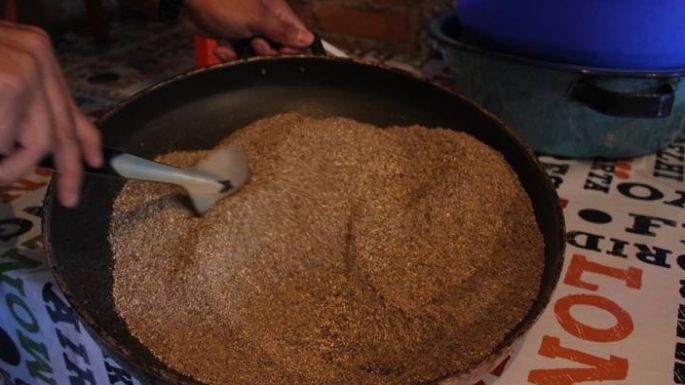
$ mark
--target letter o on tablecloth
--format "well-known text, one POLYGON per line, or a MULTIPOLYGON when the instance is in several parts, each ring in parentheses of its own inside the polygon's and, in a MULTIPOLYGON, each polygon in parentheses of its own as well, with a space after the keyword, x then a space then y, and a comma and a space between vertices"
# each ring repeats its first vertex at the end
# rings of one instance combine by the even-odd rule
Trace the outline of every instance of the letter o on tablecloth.
POLYGON ((562 327, 569 333, 579 338, 590 341, 597 342, 614 342, 622 340, 632 333, 634 329, 632 318, 626 311, 617 304, 609 299, 596 295, 569 295, 558 300, 555 305, 555 311, 556 317, 562 327), (571 314, 571 308, 577 305, 581 305, 594 307, 605 311, 611 314, 616 320, 616 324, 609 328, 596 328, 580 321, 571 314))

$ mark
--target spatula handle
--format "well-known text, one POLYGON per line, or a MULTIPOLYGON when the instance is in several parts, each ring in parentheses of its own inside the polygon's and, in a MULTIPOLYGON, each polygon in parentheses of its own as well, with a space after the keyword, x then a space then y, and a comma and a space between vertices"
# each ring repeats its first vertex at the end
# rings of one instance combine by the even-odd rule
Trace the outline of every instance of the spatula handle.
MULTIPOLYGON (((185 187, 193 185, 210 185, 214 188, 222 189, 221 182, 215 180, 212 176, 193 170, 177 168, 156 162, 114 149, 103 147, 103 166, 99 168, 93 168, 84 163, 83 166, 85 172, 92 175, 116 177, 120 178, 142 180, 180 185, 185 187)), ((56 166, 52 156, 47 156, 37 165, 40 167, 55 170, 56 166)), ((0 156, 0 161, 2 161, 3 156, 0 156)))
POLYGON ((112 172, 125 178, 173 184, 185 186, 199 183, 203 185, 208 183, 213 184, 217 183, 211 176, 202 174, 188 169, 178 168, 156 162, 126 153, 122 153, 111 158, 108 165, 112 172))
MULTIPOLYGON (((99 168, 95 168, 88 165, 84 162, 83 167, 85 173, 103 176, 122 177, 116 170, 111 167, 112 161, 118 157, 126 154, 125 152, 105 147, 102 148, 103 154, 103 166, 99 168)), ((46 156, 38 165, 38 167, 55 170, 56 168, 53 156, 46 156)))
MULTIPOLYGON (((115 177, 129 179, 133 179, 176 184, 193 183, 199 177, 187 171, 159 163, 143 158, 121 151, 105 147, 103 147, 103 166, 99 168, 93 168, 84 163, 84 172, 94 175, 115 177)), ((45 158, 38 166, 55 170, 54 158, 51 156, 45 158)))

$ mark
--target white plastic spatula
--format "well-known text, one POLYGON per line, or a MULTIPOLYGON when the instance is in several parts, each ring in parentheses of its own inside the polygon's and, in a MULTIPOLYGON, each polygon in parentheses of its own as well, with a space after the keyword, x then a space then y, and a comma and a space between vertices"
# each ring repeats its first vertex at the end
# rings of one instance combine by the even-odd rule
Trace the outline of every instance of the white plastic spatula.
MULTIPOLYGON (((176 168, 113 149, 104 148, 104 167, 95 169, 84 165, 85 172, 90 174, 109 175, 132 179, 173 184, 181 186, 186 190, 197 213, 201 215, 207 211, 219 200, 238 191, 247 181, 249 177, 249 171, 247 159, 243 152, 233 147, 225 147, 214 151, 192 168, 176 168)), ((54 169, 51 157, 45 159, 39 166, 54 169)))

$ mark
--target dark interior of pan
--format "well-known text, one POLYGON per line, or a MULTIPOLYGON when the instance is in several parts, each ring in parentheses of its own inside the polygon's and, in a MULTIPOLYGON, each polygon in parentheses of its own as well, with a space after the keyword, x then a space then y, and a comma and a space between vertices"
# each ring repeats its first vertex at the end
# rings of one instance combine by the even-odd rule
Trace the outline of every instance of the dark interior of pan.
MULTIPOLYGON (((258 119, 280 113, 296 111, 319 117, 342 116, 382 126, 417 124, 444 127, 467 132, 501 152, 519 176, 533 203, 537 219, 546 243, 546 266, 539 296, 529 315, 501 344, 500 349, 506 348, 537 318, 549 300, 560 273, 563 250, 563 221, 556 195, 545 174, 533 156, 512 133, 499 122, 467 100, 405 73, 350 61, 326 58, 293 57, 252 60, 184 75, 148 90, 124 104, 103 119, 100 124, 106 145, 146 157, 152 157, 170 150, 189 150, 209 148, 232 131, 258 119)), ((120 357, 123 365, 151 383, 193 383, 189 379, 167 368, 133 337, 115 311, 112 294, 113 260, 107 237, 113 200, 124 183, 113 179, 88 177, 84 184, 82 202, 77 209, 66 209, 57 204, 55 190, 51 187, 46 198, 44 213, 44 239, 53 271, 59 285, 86 326, 96 333, 108 349, 120 357)))

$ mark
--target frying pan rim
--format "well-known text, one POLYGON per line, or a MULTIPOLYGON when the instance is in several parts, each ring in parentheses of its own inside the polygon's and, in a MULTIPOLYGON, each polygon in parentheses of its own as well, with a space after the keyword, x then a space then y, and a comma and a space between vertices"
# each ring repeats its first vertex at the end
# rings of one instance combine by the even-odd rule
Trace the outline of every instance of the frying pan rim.
MULTIPOLYGON (((324 56, 290 55, 274 57, 257 57, 189 71, 169 78, 146 88, 120 102, 96 120, 96 126, 100 126, 112 116, 151 92, 181 80, 192 77, 198 74, 222 70, 226 68, 277 61, 324 61, 342 63, 392 72, 409 80, 418 81, 462 102, 489 120, 511 138, 523 153, 529 166, 533 166, 535 172, 544 177, 543 196, 556 197, 548 208, 554 211, 553 216, 559 227, 558 242, 559 248, 554 265, 550 267, 554 284, 547 294, 540 290, 528 313, 484 359, 470 366, 460 374, 448 374, 427 382, 433 384, 468 373, 502 356, 521 336, 529 331, 548 306, 558 286, 564 261, 565 251, 565 220, 557 194, 540 162, 526 142, 501 119, 472 100, 446 87, 414 73, 382 64, 363 61, 355 59, 324 56)), ((137 364, 136 355, 121 345, 82 308, 80 302, 75 300, 61 274, 52 247, 50 225, 52 214, 51 206, 58 203, 55 198, 55 177, 50 180, 43 203, 43 214, 41 224, 42 238, 49 267, 57 285, 74 311, 88 329, 95 333, 100 341, 122 366, 146 380, 150 374, 167 382, 186 385, 200 385, 204 383, 170 367, 155 356, 159 365, 144 367, 137 364)))

